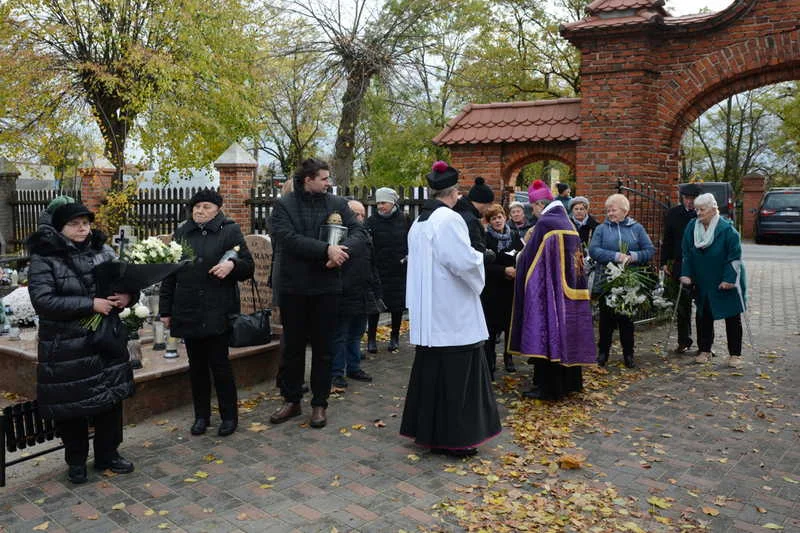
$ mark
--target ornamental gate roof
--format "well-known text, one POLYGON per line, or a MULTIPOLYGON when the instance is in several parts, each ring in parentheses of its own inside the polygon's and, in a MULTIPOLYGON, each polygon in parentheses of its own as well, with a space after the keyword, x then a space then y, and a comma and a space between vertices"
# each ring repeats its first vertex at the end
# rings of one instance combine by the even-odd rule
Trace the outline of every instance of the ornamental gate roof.
POLYGON ((580 98, 562 98, 542 101, 480 104, 468 104, 457 116, 450 120, 444 129, 432 141, 438 145, 475 144, 534 141, 576 141, 580 139, 580 98))

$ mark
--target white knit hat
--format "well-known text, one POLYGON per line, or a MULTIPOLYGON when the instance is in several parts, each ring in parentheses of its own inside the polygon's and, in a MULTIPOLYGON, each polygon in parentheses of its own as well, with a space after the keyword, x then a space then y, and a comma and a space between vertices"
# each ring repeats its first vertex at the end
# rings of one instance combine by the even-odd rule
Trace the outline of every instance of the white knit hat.
POLYGON ((397 204, 399 197, 398 193, 392 189, 388 187, 384 187, 377 189, 375 194, 376 202, 387 202, 397 204))

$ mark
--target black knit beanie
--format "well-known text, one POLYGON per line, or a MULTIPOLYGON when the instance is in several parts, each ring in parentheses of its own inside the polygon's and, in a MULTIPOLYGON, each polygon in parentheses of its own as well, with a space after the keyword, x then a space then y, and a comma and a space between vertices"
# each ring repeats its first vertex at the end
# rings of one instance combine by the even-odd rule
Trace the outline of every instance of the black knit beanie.
POLYGON ((95 215, 86 206, 81 203, 68 203, 62 205, 55 210, 52 216, 52 224, 55 229, 60 232, 69 221, 80 216, 86 216, 90 222, 94 221, 95 215))
POLYGON ((209 188, 202 188, 192 196, 188 203, 188 207, 191 209, 196 203, 203 202, 209 202, 214 204, 221 208, 223 204, 223 198, 216 190, 209 188))
POLYGON ((486 185, 483 177, 476 177, 475 183, 468 193, 468 200, 478 203, 492 203, 494 200, 494 194, 491 188, 486 185))

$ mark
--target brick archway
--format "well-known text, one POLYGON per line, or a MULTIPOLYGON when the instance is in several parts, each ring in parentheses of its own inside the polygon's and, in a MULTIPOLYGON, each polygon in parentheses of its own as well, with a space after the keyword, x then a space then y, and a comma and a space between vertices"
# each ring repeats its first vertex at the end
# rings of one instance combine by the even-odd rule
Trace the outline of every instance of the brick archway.
POLYGON ((561 33, 581 50, 581 135, 576 154, 576 175, 579 189, 597 200, 612 192, 617 176, 629 176, 646 181, 672 195, 678 178, 680 140, 686 128, 707 109, 727 97, 742 91, 783 81, 800 79, 800 0, 737 0, 721 12, 683 17, 671 17, 663 8, 663 0, 597 0, 587 7, 587 19, 562 27, 561 33))
POLYGON ((483 176, 497 195, 511 184, 520 168, 529 163, 545 159, 556 160, 574 168, 576 159, 576 144, 580 136, 579 118, 581 99, 564 98, 555 100, 469 105, 457 116, 449 122, 447 126, 433 141, 437 144, 449 146, 451 153, 451 165, 461 171, 461 183, 464 190, 470 187, 476 176, 483 176))
POLYGON ((578 190, 598 202, 614 190, 618 176, 635 177, 668 194, 676 194, 680 141, 685 129, 706 110, 732 94, 778 82, 800 79, 800 0, 736 0, 722 12, 673 18, 664 8, 664 0, 596 0, 586 7, 587 18, 561 28, 561 33, 582 52, 581 77, 581 98, 501 104, 469 105, 433 141, 451 148, 452 164, 462 170, 465 186, 481 173, 499 192, 522 162, 548 158, 563 160, 575 169, 578 190))

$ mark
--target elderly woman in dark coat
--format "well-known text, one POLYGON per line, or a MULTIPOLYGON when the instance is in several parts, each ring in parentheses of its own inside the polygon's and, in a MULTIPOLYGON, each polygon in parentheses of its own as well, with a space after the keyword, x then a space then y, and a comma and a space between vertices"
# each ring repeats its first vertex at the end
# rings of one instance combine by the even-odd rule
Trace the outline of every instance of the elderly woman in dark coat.
MULTIPOLYGON (((368 218, 365 225, 372 237, 375 251, 375 259, 383 293, 383 301, 391 315, 391 331, 388 349, 391 353, 399 349, 399 332, 405 305, 406 279, 406 260, 408 253, 407 237, 410 224, 408 218, 398 204, 399 196, 392 188, 384 187, 376 190, 377 212, 368 218)), ((371 314, 368 318, 368 353, 377 353, 376 336, 379 314, 371 314)))
MULTIPOLYGON (((485 265, 486 272, 484 289, 481 296, 489 337, 485 346, 485 351, 489 368, 493 379, 496 366, 496 342, 500 334, 504 332, 507 345, 513 299, 516 270, 516 254, 525 247, 520 233, 508 225, 503 206, 494 203, 487 210, 485 217, 487 221, 486 247, 494 252, 496 257, 493 262, 485 265)), ((506 372, 516 372, 512 356, 505 349, 503 357, 506 372)))
POLYGON ((93 347, 90 332, 81 322, 97 313, 109 315, 128 305, 133 298, 128 294, 116 294, 99 298, 93 269, 98 264, 114 260, 114 253, 105 243, 106 236, 90 227, 95 215, 80 203, 67 203, 55 209, 49 225, 44 225, 28 239, 27 246, 31 256, 29 287, 31 301, 39 316, 37 383, 37 397, 40 411, 43 415, 54 419, 64 444, 69 480, 77 485, 87 481, 88 434, 89 416, 93 419, 94 429, 95 469, 123 474, 133 472, 134 465, 119 455, 118 448, 122 441, 122 400, 132 395, 134 390, 133 373, 128 357, 99 352, 93 347))
POLYGON ((190 200, 191 218, 177 228, 173 236, 174 241, 187 244, 194 251, 195 259, 192 265, 165 279, 161 286, 159 309, 162 317, 172 336, 183 338, 188 352, 195 419, 190 431, 194 435, 204 434, 210 422, 211 410, 210 403, 211 373, 213 375, 221 419, 217 435, 224 436, 232 434, 238 426, 237 392, 229 357, 230 316, 240 313, 240 304, 236 283, 253 277, 254 263, 239 226, 221 212, 223 198, 213 189, 201 189, 190 200), (228 251, 236 251, 225 259, 220 261, 228 251))
POLYGON ((696 306, 699 324, 698 345, 700 352, 694 361, 700 364, 710 362, 711 350, 714 339, 714 320, 725 319, 729 355, 728 366, 739 369, 742 365, 742 331, 741 314, 745 309, 745 274, 741 258, 741 239, 731 222, 721 217, 713 194, 707 193, 698 196, 693 203, 698 217, 690 221, 683 234, 682 249, 682 274, 680 280, 683 285, 696 287, 696 306))
POLYGON ((586 197, 580 196, 576 196, 569 201, 569 206, 568 211, 571 221, 578 232, 584 249, 588 248, 591 237, 598 223, 589 213, 589 201, 586 197))

